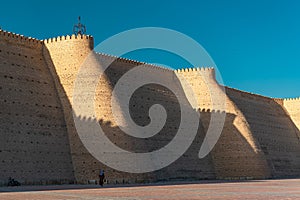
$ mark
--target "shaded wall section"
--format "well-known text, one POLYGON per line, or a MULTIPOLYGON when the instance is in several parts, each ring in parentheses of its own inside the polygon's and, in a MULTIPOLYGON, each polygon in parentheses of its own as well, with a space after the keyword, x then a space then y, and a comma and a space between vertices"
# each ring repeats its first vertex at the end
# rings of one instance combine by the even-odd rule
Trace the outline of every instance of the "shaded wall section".
MULTIPOLYGON (((106 131, 107 136, 119 146, 124 149, 135 152, 148 152, 160 149, 169 143, 177 133, 180 123, 181 112, 178 100, 174 94, 167 88, 163 86, 155 84, 148 84, 137 89, 131 97, 129 105, 130 114, 135 123, 141 126, 144 126, 150 123, 150 119, 148 115, 149 108, 155 104, 160 104, 166 109, 167 115, 167 120, 162 130, 154 136, 146 139, 140 139, 129 136, 116 128, 115 131, 106 131)), ((96 111, 97 115, 106 121, 110 121, 112 126, 117 126, 113 116, 110 103, 112 92, 116 84, 123 75, 135 67, 141 65, 149 70, 148 75, 150 79, 154 71, 159 73, 161 77, 152 78, 153 81, 156 78, 163 78, 171 84, 177 85, 178 90, 184 91, 179 81, 176 81, 176 75, 174 71, 137 62, 121 59, 115 59, 106 55, 96 54, 97 59, 103 66, 107 62, 113 61, 100 79, 96 97, 96 111)), ((198 159, 198 153, 205 134, 202 124, 199 124, 198 133, 195 140, 191 146, 183 156, 166 168, 150 173, 141 175, 147 177, 145 180, 157 181, 160 180, 188 180, 211 179, 215 178, 214 168, 210 155, 203 159, 198 159)), ((133 178, 138 175, 132 174, 128 176, 133 178)), ((161 116, 154 116, 159 118, 161 116)), ((155 76, 160 76, 156 74, 155 76)))
MULTIPOLYGON (((271 173, 272 177, 285 177, 300 176, 300 151, 299 130, 294 122, 284 108, 282 100, 274 99, 248 93, 229 88, 227 88, 227 93, 229 97, 241 111, 248 123, 253 136, 258 142, 266 157, 271 173)), ((296 107, 289 110, 293 113, 296 113, 297 109, 296 107)))
POLYGON ((10 33, 4 31, 0 31, 0 131, 0 183, 5 184, 10 176, 25 184, 40 184, 69 183, 74 181, 73 171, 66 126, 61 104, 52 77, 46 64, 42 52, 43 42, 41 41, 10 33))

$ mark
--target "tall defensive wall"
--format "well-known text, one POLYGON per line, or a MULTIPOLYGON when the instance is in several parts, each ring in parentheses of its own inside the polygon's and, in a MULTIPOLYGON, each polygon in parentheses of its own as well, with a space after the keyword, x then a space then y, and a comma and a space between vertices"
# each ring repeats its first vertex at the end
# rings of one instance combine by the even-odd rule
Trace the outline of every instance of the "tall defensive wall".
MULTIPOLYGON (((82 106, 86 104, 81 95, 73 96, 74 84, 80 68, 88 54, 93 55, 95 63, 89 63, 93 65, 103 64, 112 62, 104 73, 99 79, 98 86, 95 93, 95 102, 96 116, 109 139, 122 148, 129 151, 138 152, 146 152, 156 150, 166 145, 173 138, 177 131, 180 123, 180 111, 176 97, 166 88, 154 84, 145 86, 138 89, 132 97, 130 105, 131 115, 134 121, 143 127, 149 123, 149 118, 146 114, 150 106, 156 103, 161 104, 167 110, 168 118, 165 126, 158 134, 153 137, 144 140, 132 137, 125 134, 117 127, 114 119, 110 102, 111 102, 112 90, 122 75, 135 67, 144 63, 129 60, 92 52, 93 46, 91 38, 86 36, 73 36, 69 38, 58 38, 45 41, 45 50, 50 56, 48 59, 52 66, 53 70, 53 76, 56 76, 58 87, 60 87, 59 93, 65 106, 65 113, 71 146, 72 155, 75 171, 76 180, 79 182, 86 182, 87 178, 92 179, 97 179, 99 169, 104 169, 110 180, 114 183, 131 182, 142 182, 164 180, 205 179, 213 179, 215 175, 212 162, 210 155, 201 160, 198 159, 197 154, 198 149, 204 137, 204 131, 200 126, 196 139, 184 156, 166 168, 155 172, 142 174, 131 174, 118 171, 105 166, 92 157, 80 141, 74 125, 74 120, 72 114, 73 98, 78 98, 82 106), (187 168, 186 163, 191 163, 187 168)), ((160 71, 161 77, 172 81, 176 75, 174 71, 150 65, 146 65, 145 67, 160 71)), ((96 71, 90 71, 86 74, 92 78, 83 80, 85 84, 92 84, 91 80, 96 71)), ((83 120, 90 120, 85 118, 87 116, 75 116, 83 120)))
POLYGON ((271 177, 294 177, 299 176, 300 170, 299 166, 300 162, 299 152, 300 154, 299 130, 296 125, 300 122, 296 119, 298 107, 297 109, 296 104, 292 108, 290 104, 285 104, 285 100, 270 98, 233 89, 227 87, 227 95, 241 111, 245 117, 250 128, 252 137, 256 139, 267 161, 271 173, 271 177), (290 109, 291 115, 286 111, 290 109))
POLYGON ((43 41, 26 37, 8 32, 0 31, 0 138, 0 181, 3 185, 10 176, 20 181, 24 184, 40 184, 69 183, 74 181, 73 169, 73 165, 69 148, 69 143, 64 115, 62 111, 62 104, 55 85, 54 80, 44 59, 43 50, 44 46, 43 41))
MULTIPOLYGON (((49 39, 43 41, 22 36, 0 30, 0 137, 0 180, 3 185, 10 176, 26 184, 83 183, 97 179, 99 170, 104 168, 109 183, 136 183, 156 181, 214 179, 231 179, 289 177, 300 176, 300 143, 299 136, 300 116, 299 112, 300 104, 299 99, 274 99, 244 92, 226 87, 224 91, 215 79, 214 68, 170 70, 139 62, 93 52, 93 38, 87 35, 65 36, 49 39), (167 88, 154 84, 150 84, 140 87, 132 96, 129 104, 132 120, 142 127, 149 124, 150 120, 147 114, 152 104, 160 104, 165 108, 168 115, 166 123, 162 130, 154 136, 146 139, 140 139, 127 135, 118 127, 113 115, 111 105, 112 91, 122 76, 138 65, 160 72, 161 77, 173 83, 175 77, 181 77, 189 83, 198 103, 191 105, 200 115, 200 122, 195 140, 186 152, 177 160, 169 166, 151 173, 136 174, 121 172, 108 167, 95 159, 81 142, 75 127, 74 118, 88 123, 92 121, 84 116, 73 114, 73 99, 77 99, 85 110, 85 99, 78 95, 73 94, 75 81, 81 66, 88 55, 94 56, 94 65, 112 62, 99 79, 95 95, 96 118, 109 139, 123 149, 134 152, 146 152, 158 150, 172 140, 177 132, 180 122, 180 108, 176 96, 167 88), (210 154, 200 160, 198 156, 199 149, 206 134, 212 115, 225 115, 225 124, 220 138, 210 154), (223 96, 224 102, 211 100, 223 96), (220 106, 224 103, 225 107, 220 106)), ((187 100, 191 96, 182 83, 178 88, 184 90, 187 100)), ((92 84, 92 80, 86 79, 82 85, 92 84)), ((96 72, 92 70, 86 74, 92 76, 96 72)))
MULTIPOLYGON (((265 178, 270 177, 270 172, 265 157, 257 140, 252 134, 251 129, 243 113, 229 97, 225 93, 228 89, 221 90, 219 85, 215 79, 215 72, 213 68, 205 68, 201 69, 178 70, 178 73, 181 73, 190 84, 192 86, 194 93, 197 97, 198 101, 197 109, 214 111, 213 109, 219 108, 226 112, 225 123, 220 137, 217 144, 211 153, 213 159, 216 175, 216 177, 221 179, 226 178, 238 178, 242 177, 249 178, 265 178), (213 101, 213 97, 217 99, 217 101, 213 101)), ((212 115, 204 112, 202 118, 202 122, 207 131, 207 129, 212 115)))

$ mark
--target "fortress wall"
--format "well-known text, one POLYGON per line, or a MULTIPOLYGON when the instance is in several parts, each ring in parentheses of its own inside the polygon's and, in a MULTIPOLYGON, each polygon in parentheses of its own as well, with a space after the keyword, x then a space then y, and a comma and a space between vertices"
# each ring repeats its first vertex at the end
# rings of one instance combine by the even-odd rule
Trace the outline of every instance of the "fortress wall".
MULTIPOLYGON (((49 55, 48 60, 49 66, 52 66, 54 76, 56 73, 56 82, 60 96, 64 109, 65 117, 67 124, 71 148, 72 158, 77 182, 85 184, 90 180, 98 180, 99 169, 104 169, 109 182, 121 183, 127 179, 126 174, 124 173, 117 172, 101 163, 90 154, 81 141, 75 127, 72 108, 73 106, 73 98, 76 98, 82 101, 82 107, 86 106, 85 99, 79 95, 73 97, 73 91, 75 82, 81 66, 89 54, 92 53, 93 45, 93 38, 88 36, 77 37, 73 35, 74 36, 60 37, 45 41, 45 54, 49 55)), ((114 132, 110 120, 112 118, 106 118, 105 113, 101 116, 99 116, 99 123, 104 126, 109 128, 110 131, 114 132)), ((107 94, 111 95, 111 91, 108 89, 110 85, 106 85, 109 81, 105 80, 103 85, 100 80, 99 85, 103 86, 100 94, 95 97, 107 94)), ((75 114, 75 119, 84 121, 88 124, 93 122, 85 116, 75 114)), ((82 80, 83 84, 91 84, 91 80, 82 80)), ((96 72, 91 71, 87 74, 92 76, 96 72)), ((106 105, 110 102, 103 101, 106 105)), ((106 57, 109 59, 113 59, 113 57, 106 57)), ((91 63, 91 65, 95 65, 98 63, 91 63)))
POLYGON ((216 113, 217 110, 222 111, 226 111, 226 115, 224 127, 220 138, 211 152, 217 177, 222 179, 223 178, 265 178, 270 176, 267 163, 261 150, 257 140, 252 135, 251 130, 243 114, 231 99, 223 95, 225 94, 215 79, 214 70, 209 68, 207 69, 179 70, 179 73, 185 77, 185 78, 190 84, 198 101, 198 109, 202 110, 201 115, 201 120, 206 131, 211 120, 211 116, 216 113))
MULTIPOLYGON (((85 36, 79 38, 72 36, 71 38, 55 39, 45 41, 45 58, 49 54, 48 61, 49 65, 53 67, 53 75, 57 73, 56 82, 61 99, 64 105, 64 109, 69 135, 71 146, 72 157, 74 165, 76 178, 78 182, 85 183, 89 180, 98 178, 98 173, 99 169, 104 169, 109 182, 117 183, 128 182, 142 182, 164 180, 185 179, 211 179, 215 177, 211 159, 210 157, 200 160, 197 156, 203 135, 203 131, 200 129, 197 138, 188 150, 184 156, 170 166, 161 170, 152 173, 140 174, 132 174, 117 171, 106 166, 94 159, 85 148, 79 139, 74 126, 71 107, 73 98, 77 98, 82 102, 82 106, 85 107, 85 99, 79 96, 72 96, 75 78, 78 72, 80 66, 84 61, 86 56, 91 53, 92 45, 92 38, 85 36)), ((126 150, 137 152, 146 152, 155 150, 160 148, 167 144, 175 135, 180 122, 180 112, 176 101, 176 97, 169 91, 164 88, 157 85, 148 85, 141 88, 133 95, 130 104, 131 115, 134 121, 143 126, 150 122, 147 114, 149 107, 155 103, 161 103, 167 110, 169 117, 165 126, 157 135, 148 139, 138 139, 127 135, 118 128, 112 115, 110 102, 111 98, 112 90, 119 79, 124 73, 138 65, 145 64, 138 62, 106 55, 102 54, 94 54, 95 59, 89 64, 94 65, 104 64, 113 61, 110 66, 99 80, 95 98, 96 112, 100 124, 109 138, 117 145, 126 150)), ((161 78, 173 79, 175 75, 173 71, 157 67, 150 65, 145 66, 154 70, 159 70, 163 73, 161 78)), ((83 116, 77 116, 78 119, 91 123, 91 121, 83 116)), ((95 73, 93 70, 87 72, 87 76, 91 76, 92 79, 95 73)), ((84 84, 92 84, 91 80, 85 80, 84 84)))
MULTIPOLYGON (((197 100, 197 105, 193 105, 195 109, 202 109, 219 110, 226 109, 221 105, 223 102, 212 101, 212 95, 218 99, 218 96, 222 96, 223 92, 222 91, 218 86, 215 79, 215 72, 213 68, 190 68, 188 69, 180 69, 175 71, 177 75, 181 80, 182 82, 186 82, 185 81, 189 84, 190 88, 185 88, 187 92, 190 89, 197 100)), ((190 95, 192 94, 188 94, 186 95, 190 95)))
MULTIPOLYGON (((0 184, 5 182, 9 176, 28 184, 55 183, 69 182, 86 183, 90 180, 98 179, 99 170, 104 168, 109 183, 136 183, 158 181, 227 178, 258 178, 299 176, 300 172, 299 118, 300 99, 274 99, 226 88, 226 94, 215 78, 215 73, 213 68, 171 70, 144 63, 93 52, 93 38, 86 35, 59 37, 42 41, 3 31, 0 31, 0 116, 0 136, 6 139, 0 140, 0 184), (191 101, 184 106, 190 106, 200 113, 201 118, 197 135, 189 149, 177 160, 167 167, 151 173, 137 174, 126 173, 115 170, 97 161, 83 145, 75 128, 73 113, 73 98, 78 99, 83 110, 89 109, 84 96, 80 94, 73 97, 74 84, 81 66, 89 54, 93 54, 93 59, 89 65, 98 67, 87 71, 85 75, 89 80, 78 80, 84 88, 94 83, 95 74, 106 64, 112 62, 99 79, 94 98, 97 123, 99 123, 110 140, 123 149, 137 153, 155 151, 168 144, 175 136, 179 128, 181 112, 176 96, 169 89, 156 84, 145 85, 136 90, 130 99, 129 106, 131 118, 137 125, 146 126, 151 122, 148 113, 152 104, 161 104, 168 114, 165 125, 156 135, 146 139, 140 139, 127 135, 118 127, 112 112, 111 101, 112 92, 120 78, 130 70, 140 65, 149 70, 148 78, 164 80, 186 93, 182 97, 191 101), (213 117, 221 117, 226 115, 224 127, 220 138, 210 154, 203 159, 198 158, 199 150, 213 117), (195 94, 196 103, 191 102, 195 94)), ((75 119, 83 121, 88 125, 95 122, 88 117, 75 114, 75 119)), ((128 121, 121 108, 118 114, 126 126, 128 121)), ((92 94, 95 91, 86 91, 92 94)))
MULTIPOLYGON (((300 98, 295 98, 293 99, 284 99, 283 101, 283 105, 285 109, 286 109, 290 116, 296 126, 299 131, 300 129, 300 98)), ((300 138, 300 135, 299 136, 300 138)))
MULTIPOLYGON (((139 125, 144 126, 150 124, 150 119, 147 113, 152 105, 159 104, 163 106, 166 110, 168 115, 166 123, 163 129, 155 136, 146 139, 139 139, 131 137, 125 134, 119 129, 115 127, 116 123, 113 116, 111 106, 109 102, 111 102, 111 93, 119 79, 130 70, 141 64, 149 70, 147 74, 150 80, 163 79, 169 83, 174 85, 178 85, 179 90, 182 89, 179 82, 176 83, 176 76, 174 71, 141 63, 116 58, 105 72, 104 76, 100 79, 96 94, 96 114, 105 122, 109 122, 111 127, 108 127, 104 130, 108 137, 120 147, 129 151, 138 152, 148 152, 160 149, 173 139, 178 130, 181 115, 178 101, 176 97, 171 91, 164 87, 154 84, 146 85, 136 90, 131 99, 129 107, 132 119, 139 125)), ((127 178, 131 180, 135 178, 155 181, 159 180, 190 179, 211 179, 215 177, 214 171, 210 156, 204 159, 200 160, 197 155, 204 136, 203 128, 200 127, 196 139, 188 151, 178 160, 166 168, 152 173, 138 175, 128 174, 127 178)), ((114 58, 99 54, 97 56, 100 63, 104 63, 114 58)), ((117 178, 124 175, 113 172, 110 176, 117 178)), ((132 82, 137 82, 133 78, 132 82)), ((154 116, 158 118, 159 116, 154 116)))
POLYGON ((0 29, 0 36, 1 40, 5 40, 7 43, 8 44, 12 44, 16 46, 25 46, 30 49, 33 48, 41 48, 43 41, 33 38, 24 36, 22 35, 9 32, 5 31, 0 29))
MULTIPOLYGON (((282 101, 248 93, 229 88, 226 89, 227 93, 230 99, 234 102, 244 115, 248 123, 254 138, 258 141, 261 148, 264 153, 273 177, 300 176, 300 152, 299 129, 298 130, 288 114, 282 106, 282 101)), ((296 112, 294 109, 290 112, 296 112)))
POLYGON ((77 36, 73 35, 71 36, 65 36, 44 40, 44 44, 43 53, 52 74, 54 78, 56 87, 59 94, 60 99, 62 103, 68 134, 75 177, 77 183, 87 183, 88 180, 97 179, 98 171, 101 166, 90 154, 83 146, 77 134, 72 113, 72 107, 71 103, 73 100, 73 93, 74 83, 79 69, 82 63, 93 48, 93 38, 90 36, 77 36))
POLYGON ((51 75, 43 57, 42 50, 43 42, 39 40, 29 38, 0 30, 0 136, 2 139, 0 141, 0 183, 5 184, 10 176, 25 184, 39 184, 68 183, 74 181, 73 170, 70 154, 69 145, 62 107, 51 75))

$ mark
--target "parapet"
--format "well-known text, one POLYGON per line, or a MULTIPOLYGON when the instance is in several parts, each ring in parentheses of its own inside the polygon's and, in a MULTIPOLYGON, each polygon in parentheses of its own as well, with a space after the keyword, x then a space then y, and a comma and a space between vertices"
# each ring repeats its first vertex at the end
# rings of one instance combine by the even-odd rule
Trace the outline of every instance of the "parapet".
POLYGON ((195 67, 191 68, 184 68, 175 70, 176 73, 193 72, 213 72, 215 71, 213 67, 195 67))
POLYGON ((54 38, 45 39, 43 42, 46 46, 48 45, 52 45, 63 42, 69 42, 80 41, 88 43, 90 49, 93 49, 94 47, 94 40, 92 36, 90 35, 76 35, 72 34, 74 35, 59 36, 54 38))
POLYGON ((49 43, 62 41, 69 40, 78 40, 82 39, 93 40, 93 37, 90 35, 76 35, 72 34, 74 35, 59 36, 54 38, 45 39, 44 42, 45 43, 49 43))
POLYGON ((289 102, 296 101, 300 101, 300 97, 295 97, 297 98, 285 98, 282 100, 289 102))
POLYGON ((12 41, 18 45, 20 45, 32 47, 42 46, 43 42, 44 41, 40 40, 31 37, 27 37, 23 35, 18 34, 10 32, 0 29, 0 38, 5 40, 12 41))
POLYGON ((117 61, 121 62, 128 63, 138 66, 139 65, 144 65, 145 67, 149 67, 154 69, 157 70, 161 70, 167 72, 175 72, 172 69, 160 66, 151 64, 149 63, 139 61, 126 58, 114 56, 112 55, 103 53, 95 52, 97 55, 102 56, 105 60, 105 58, 109 59, 113 61, 117 61))
POLYGON ((211 80, 216 81, 215 69, 212 67, 194 67, 192 68, 184 68, 175 70, 175 73, 180 74, 178 75, 188 76, 186 77, 191 76, 196 78, 197 77, 205 77, 210 79, 211 80))
POLYGON ((224 110, 208 109, 206 108, 198 108, 194 110, 197 111, 201 113, 205 113, 216 114, 226 114, 226 111, 224 110))
POLYGON ((284 99, 278 98, 277 98, 265 96, 258 94, 250 92, 245 91, 238 89, 226 86, 225 87, 226 91, 230 90, 240 94, 241 95, 245 97, 247 97, 259 99, 263 99, 267 101, 273 101, 273 100, 277 102, 279 102, 283 100, 284 99))

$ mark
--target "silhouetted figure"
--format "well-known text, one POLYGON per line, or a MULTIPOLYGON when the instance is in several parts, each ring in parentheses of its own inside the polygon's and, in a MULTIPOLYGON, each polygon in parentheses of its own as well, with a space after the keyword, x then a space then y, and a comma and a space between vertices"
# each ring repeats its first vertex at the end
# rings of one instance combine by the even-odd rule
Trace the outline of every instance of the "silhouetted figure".
POLYGON ((105 171, 101 169, 99 175, 99 185, 101 185, 103 187, 105 175, 104 172, 105 171))
POLYGON ((9 176, 8 186, 20 186, 21 184, 17 181, 10 177, 9 176))

